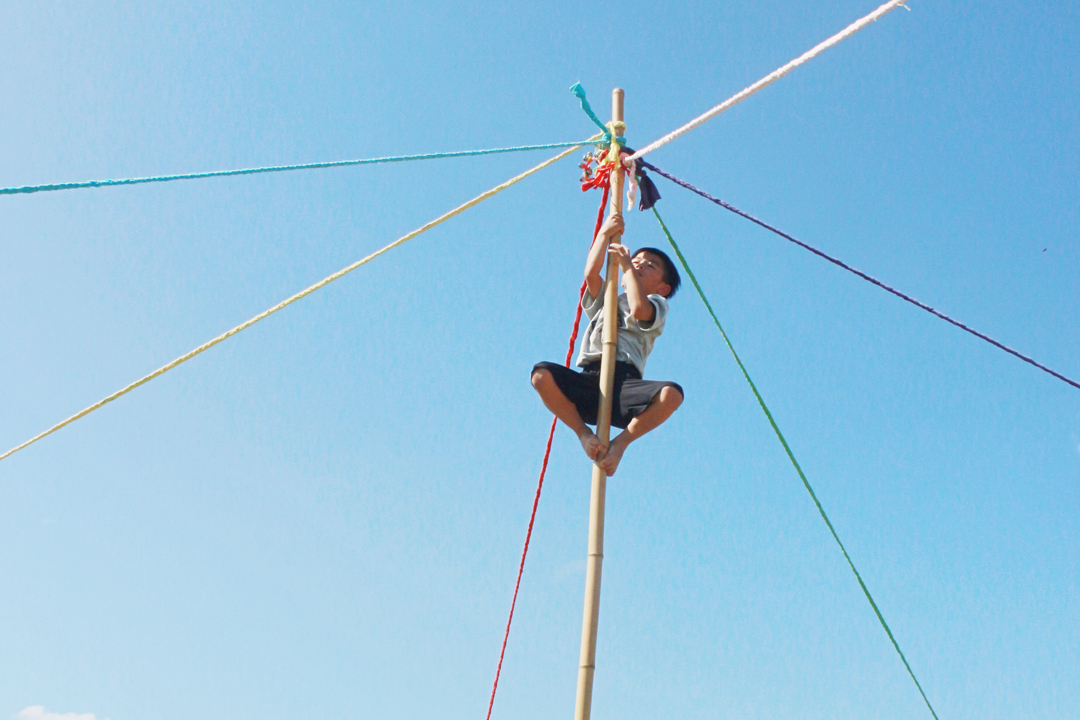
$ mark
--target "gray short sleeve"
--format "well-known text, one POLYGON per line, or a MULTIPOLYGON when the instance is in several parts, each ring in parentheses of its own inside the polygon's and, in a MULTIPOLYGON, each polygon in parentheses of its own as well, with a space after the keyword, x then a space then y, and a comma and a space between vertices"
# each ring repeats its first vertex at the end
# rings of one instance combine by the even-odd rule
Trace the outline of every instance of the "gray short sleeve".
POLYGON ((582 297, 581 305, 587 317, 591 320, 595 318, 600 312, 603 307, 603 296, 602 292, 595 297, 591 296, 587 288, 582 297))
POLYGON ((652 321, 648 322, 638 320, 631 316, 628 321, 634 327, 641 332, 654 338, 662 333, 669 307, 667 299, 660 295, 656 294, 648 295, 648 299, 654 307, 655 311, 655 315, 652 321))

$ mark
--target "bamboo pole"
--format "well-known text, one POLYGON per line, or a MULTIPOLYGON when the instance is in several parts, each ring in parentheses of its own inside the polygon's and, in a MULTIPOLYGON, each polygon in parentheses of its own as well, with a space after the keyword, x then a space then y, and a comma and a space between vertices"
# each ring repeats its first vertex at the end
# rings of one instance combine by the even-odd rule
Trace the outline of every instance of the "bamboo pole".
MULTIPOLYGON (((589 720, 591 713, 603 554, 604 517, 607 475, 595 462, 592 469, 589 535, 583 622, 575 712, 575 720, 589 720)), ((602 352, 600 379, 600 401, 596 433, 601 443, 607 446, 610 440, 610 428, 617 343, 619 282, 620 275, 618 261, 609 256, 604 289, 602 352)), ((609 216, 622 211, 623 173, 618 165, 611 175, 609 216)), ((623 122, 623 89, 615 88, 612 97, 612 118, 614 122, 623 122)), ((614 237, 610 240, 619 241, 620 237, 614 237)))

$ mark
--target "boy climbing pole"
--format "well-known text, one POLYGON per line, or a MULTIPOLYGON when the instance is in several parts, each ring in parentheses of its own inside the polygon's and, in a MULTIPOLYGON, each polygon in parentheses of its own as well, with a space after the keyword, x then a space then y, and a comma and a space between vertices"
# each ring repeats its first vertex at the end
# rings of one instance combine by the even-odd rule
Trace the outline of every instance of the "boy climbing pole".
POLYGON ((542 362, 533 367, 532 382, 548 409, 576 433, 586 454, 609 476, 614 474, 627 446, 665 421, 683 401, 683 389, 675 382, 642 380, 645 363, 657 337, 662 333, 668 311, 668 299, 676 293, 681 281, 675 266, 666 254, 654 248, 642 248, 632 255, 625 246, 611 239, 622 236, 623 218, 617 213, 607 218, 590 250, 585 267, 586 291, 582 298, 582 306, 590 322, 585 331, 577 363, 583 372, 577 372, 556 363, 542 362), (618 260, 624 292, 619 295, 617 349, 611 425, 623 429, 606 448, 588 426, 596 424, 600 398, 600 376, 604 303, 602 269, 609 254, 618 260))

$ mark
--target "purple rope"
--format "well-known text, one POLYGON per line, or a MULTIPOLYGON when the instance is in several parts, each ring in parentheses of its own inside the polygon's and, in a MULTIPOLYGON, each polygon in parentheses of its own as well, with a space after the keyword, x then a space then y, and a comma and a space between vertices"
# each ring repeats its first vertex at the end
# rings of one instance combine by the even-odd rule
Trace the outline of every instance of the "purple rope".
POLYGON ((906 301, 1022 360, 1039 369, 1080 390, 1079 383, 1043 365, 1031 358, 1006 346, 990 337, 899 291, 829 255, 793 237, 720 199, 713 196, 639 158, 639 164, 683 187, 770 231, 906 301))

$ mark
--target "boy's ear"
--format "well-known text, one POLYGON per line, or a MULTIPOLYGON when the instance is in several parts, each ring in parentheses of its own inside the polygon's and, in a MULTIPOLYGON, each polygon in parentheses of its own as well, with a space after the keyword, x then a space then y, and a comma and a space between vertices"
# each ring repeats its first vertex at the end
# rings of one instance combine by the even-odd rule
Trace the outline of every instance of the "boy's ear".
POLYGON ((669 284, 663 281, 657 288, 662 296, 668 298, 671 292, 671 288, 669 284))

